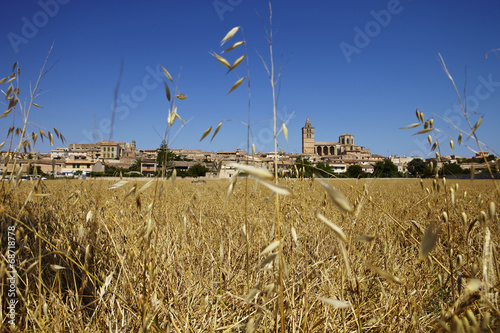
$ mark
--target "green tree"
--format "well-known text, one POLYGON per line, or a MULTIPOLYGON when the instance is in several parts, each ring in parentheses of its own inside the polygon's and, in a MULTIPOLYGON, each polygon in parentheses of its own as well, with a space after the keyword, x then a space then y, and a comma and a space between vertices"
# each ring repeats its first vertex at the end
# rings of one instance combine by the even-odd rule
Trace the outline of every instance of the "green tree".
POLYGON ((331 177, 331 175, 330 175, 332 172, 331 167, 321 162, 318 162, 316 165, 317 170, 314 170, 315 175, 319 177, 331 177))
POLYGON ((398 175, 398 170, 396 165, 389 159, 385 159, 382 163, 382 161, 377 162, 374 166, 374 176, 377 177, 386 178, 397 177, 398 175))
MULTIPOLYGON (((158 169, 162 171, 165 166, 165 170, 170 166, 172 161, 179 161, 181 160, 180 156, 179 156, 172 152, 168 150, 168 147, 165 141, 162 141, 159 148, 157 150, 157 161, 158 169)), ((160 174, 161 176, 161 171, 160 174)))
POLYGON ((408 164, 408 170, 411 175, 417 177, 423 175, 427 165, 422 159, 418 158, 413 158, 408 164))
POLYGON ((190 177, 204 177, 209 170, 208 168, 201 164, 196 164, 192 166, 187 170, 187 176, 190 177))
POLYGON ((356 178, 364 173, 363 172, 361 165, 352 165, 348 167, 346 171, 346 176, 352 178, 356 178))
POLYGON ((160 168, 165 164, 163 163, 168 162, 167 155, 167 145, 165 141, 162 141, 159 148, 157 150, 157 164, 160 168))
MULTIPOLYGON (((494 174, 498 172, 497 167, 496 165, 490 165, 491 172, 494 174)), ((481 173, 484 174, 489 174, 489 172, 488 168, 485 168, 481 170, 481 173)))
MULTIPOLYGON (((460 161, 463 163, 482 163, 484 162, 484 158, 481 156, 475 156, 471 158, 464 158, 460 161)), ((496 156, 492 154, 488 154, 490 155, 486 156, 486 161, 494 161, 496 158, 496 156)))
POLYGON ((450 163, 452 164, 444 164, 443 166, 443 170, 444 174, 449 175, 457 175, 464 174, 464 170, 459 165, 455 163, 450 163))

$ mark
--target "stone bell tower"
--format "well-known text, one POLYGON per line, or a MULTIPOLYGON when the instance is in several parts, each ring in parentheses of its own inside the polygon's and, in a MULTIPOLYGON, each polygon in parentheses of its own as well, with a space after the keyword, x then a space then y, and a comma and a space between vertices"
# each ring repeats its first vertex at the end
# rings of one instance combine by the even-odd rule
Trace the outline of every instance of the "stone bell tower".
POLYGON ((308 116, 305 125, 302 129, 302 153, 306 155, 313 155, 315 154, 314 145, 314 127, 312 127, 310 121, 308 116))

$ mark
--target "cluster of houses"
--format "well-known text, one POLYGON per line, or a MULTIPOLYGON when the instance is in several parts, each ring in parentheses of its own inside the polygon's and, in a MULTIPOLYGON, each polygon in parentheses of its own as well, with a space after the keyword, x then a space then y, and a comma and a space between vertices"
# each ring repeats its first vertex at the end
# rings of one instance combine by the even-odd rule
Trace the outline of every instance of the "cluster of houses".
MULTIPOLYGON (((16 166, 21 166, 23 175, 32 174, 35 167, 43 173, 57 177, 71 177, 77 174, 88 174, 92 172, 104 172, 106 165, 124 169, 128 169, 140 159, 140 173, 144 175, 152 175, 159 170, 157 159, 158 150, 140 150, 135 147, 135 142, 130 143, 103 141, 92 144, 69 144, 68 147, 54 149, 49 153, 32 153, 19 157, 15 160, 16 166)), ((206 177, 219 178, 227 178, 232 176, 236 171, 232 165, 234 163, 244 163, 247 159, 247 152, 243 150, 210 152, 205 152, 200 150, 172 149, 170 151, 180 157, 178 161, 169 162, 169 168, 175 168, 179 170, 185 170, 196 164, 202 164, 210 170, 206 177)), ((294 154, 279 152, 277 158, 278 172, 283 173, 293 172, 295 162, 297 158, 305 158, 312 164, 322 163, 330 167, 333 172, 338 174, 346 172, 350 165, 360 165, 364 173, 373 173, 375 162, 384 161, 387 157, 375 154, 371 154, 360 159, 347 155, 318 155, 294 154)), ((249 156, 253 165, 274 171, 274 152, 270 153, 258 153, 253 156, 249 156)), ((390 156, 388 157, 397 167, 400 172, 406 172, 408 163, 416 157, 406 157, 390 156)), ((14 167, 14 158, 10 158, 6 165, 5 152, 0 152, 2 156, 2 162, 0 166, 0 173, 11 173, 14 167)), ((443 156, 439 162, 434 159, 428 159, 427 162, 433 161, 435 166, 441 167, 443 163, 453 163, 460 162, 460 156, 443 156)), ((474 166, 477 173, 486 167, 484 163, 476 163, 474 166)), ((461 168, 470 168, 471 166, 463 163, 461 168)))
MULTIPOLYGON (((148 150, 141 150, 136 147, 136 142, 115 142, 111 140, 84 144, 71 143, 66 147, 53 149, 50 153, 33 153, 7 157, 7 152, 0 152, 0 173, 11 173, 14 168, 21 166, 23 175, 31 174, 35 168, 43 173, 57 177, 71 176, 93 172, 101 173, 105 171, 105 165, 122 169, 128 169, 133 165, 137 165, 140 159, 140 173, 144 175, 151 175, 156 173, 159 167, 157 163, 158 149, 148 150)), ((407 164, 416 157, 383 156, 371 153, 369 149, 355 144, 354 136, 350 134, 340 135, 337 142, 316 142, 313 128, 308 117, 306 123, 302 130, 302 153, 294 154, 279 152, 277 158, 278 172, 283 173, 293 172, 295 162, 297 158, 307 159, 312 164, 322 163, 331 168, 332 172, 339 174, 346 172, 350 165, 360 165, 364 173, 373 173, 375 164, 388 158, 395 164, 400 172, 407 172, 407 164)), ((201 164, 210 169, 206 177, 221 178, 227 178, 232 176, 236 171, 232 165, 251 159, 253 165, 274 171, 275 159, 275 153, 258 153, 253 156, 248 156, 246 151, 238 149, 234 151, 205 152, 200 150, 174 149, 168 150, 179 157, 177 161, 171 161, 167 167, 185 170, 196 164, 201 164)), ((440 168, 445 163, 454 163, 461 162, 461 157, 453 156, 442 156, 439 162, 434 159, 422 159, 428 162, 432 161, 436 167, 440 168)), ((474 167, 477 173, 487 167, 485 163, 476 163, 474 167)), ((462 168, 471 168, 471 165, 462 164, 462 168)))

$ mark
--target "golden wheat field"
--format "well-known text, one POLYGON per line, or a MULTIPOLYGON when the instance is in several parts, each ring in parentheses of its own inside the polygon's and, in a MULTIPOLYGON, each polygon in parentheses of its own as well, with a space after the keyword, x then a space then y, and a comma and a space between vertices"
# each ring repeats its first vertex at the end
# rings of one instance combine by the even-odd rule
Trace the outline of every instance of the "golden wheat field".
POLYGON ((426 332, 432 331, 494 332, 499 330, 499 283, 498 246, 500 239, 500 226, 497 211, 499 196, 494 181, 423 180, 411 179, 325 180, 352 205, 352 212, 340 210, 318 180, 280 180, 293 194, 276 199, 272 191, 253 180, 239 179, 227 201, 229 181, 218 180, 196 183, 186 180, 156 180, 150 181, 59 180, 41 182, 31 181, 2 184, 1 223, 3 256, 7 257, 7 232, 15 230, 15 267, 17 271, 15 327, 9 326, 7 313, 10 271, 7 260, 2 260, 2 329, 23 332, 282 332, 282 322, 287 332, 426 332))

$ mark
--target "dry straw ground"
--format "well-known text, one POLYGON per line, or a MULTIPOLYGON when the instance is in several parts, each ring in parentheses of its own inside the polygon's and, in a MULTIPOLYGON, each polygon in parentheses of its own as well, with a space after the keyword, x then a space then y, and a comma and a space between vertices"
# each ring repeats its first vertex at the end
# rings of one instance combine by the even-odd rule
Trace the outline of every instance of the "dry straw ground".
POLYGON ((284 312, 286 332, 358 332, 499 331, 499 287, 498 246, 500 239, 500 225, 495 208, 499 202, 493 181, 414 180, 364 180, 328 180, 352 205, 353 213, 340 210, 331 200, 321 183, 311 180, 284 180, 280 182, 294 193, 280 198, 281 242, 276 241, 275 203, 268 188, 250 180, 247 193, 243 182, 238 182, 227 202, 228 181, 221 181, 193 184, 187 181, 117 182, 90 180, 26 181, 15 187, 2 184, 1 209, 2 287, 2 330, 41 332, 136 332, 142 330, 156 332, 259 332, 280 331, 278 249, 282 250, 284 312), (10 327, 5 316, 7 279, 5 234, 11 225, 16 225, 16 257, 18 274, 16 327, 10 327), (249 265, 246 269, 246 236, 249 244, 249 265), (245 193, 248 197, 248 208, 244 209, 245 193))

